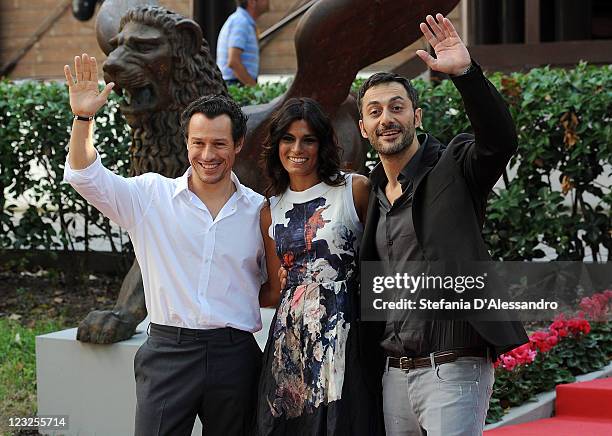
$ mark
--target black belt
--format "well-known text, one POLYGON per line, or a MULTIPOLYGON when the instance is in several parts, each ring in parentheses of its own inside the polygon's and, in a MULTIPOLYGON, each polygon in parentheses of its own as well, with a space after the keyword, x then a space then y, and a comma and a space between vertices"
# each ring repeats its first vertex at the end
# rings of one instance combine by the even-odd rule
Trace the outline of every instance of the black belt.
POLYGON ((230 327, 209 329, 194 329, 170 326, 155 324, 150 322, 149 329, 149 334, 152 336, 156 336, 174 340, 180 343, 181 341, 185 340, 189 341, 194 340, 210 340, 227 338, 227 339, 231 340, 233 335, 252 335, 251 333, 230 327))
POLYGON ((479 348, 466 348, 464 349, 459 349, 435 352, 433 353, 433 357, 388 357, 388 367, 398 368, 404 371, 408 371, 412 369, 421 368, 432 367, 432 362, 435 366, 456 361, 459 357, 488 357, 487 349, 479 348))

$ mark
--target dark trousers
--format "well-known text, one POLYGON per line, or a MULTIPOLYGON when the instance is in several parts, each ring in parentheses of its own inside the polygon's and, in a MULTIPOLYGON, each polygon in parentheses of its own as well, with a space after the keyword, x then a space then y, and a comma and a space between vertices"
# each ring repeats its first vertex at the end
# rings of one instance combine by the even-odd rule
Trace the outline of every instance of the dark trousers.
POLYGON ((196 415, 200 417, 203 424, 203 433, 207 436, 240 436, 253 434, 258 382, 261 367, 262 353, 252 334, 232 328, 192 331, 182 330, 189 334, 179 335, 176 328, 152 325, 150 336, 137 352, 134 361, 137 401, 135 423, 135 436, 172 435, 191 435, 196 415))

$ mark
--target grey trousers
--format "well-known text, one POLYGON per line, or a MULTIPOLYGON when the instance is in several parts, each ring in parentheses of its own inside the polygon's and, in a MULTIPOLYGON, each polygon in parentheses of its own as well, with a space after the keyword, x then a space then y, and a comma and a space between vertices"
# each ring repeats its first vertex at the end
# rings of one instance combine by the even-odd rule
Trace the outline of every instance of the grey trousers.
POLYGON ((262 352, 251 333, 229 328, 212 330, 201 338, 190 340, 157 336, 150 336, 137 352, 134 361, 137 403, 135 421, 135 436, 172 435, 170 436, 191 436, 196 415, 203 421, 203 433, 207 436, 236 436, 251 435, 254 425, 258 380, 261 367, 262 352))
POLYGON ((425 434, 429 436, 473 436, 482 434, 494 380, 494 370, 490 359, 478 357, 463 357, 454 362, 440 365, 435 368, 420 368, 405 372, 397 368, 387 368, 383 375, 383 409, 387 436, 420 436, 425 434))

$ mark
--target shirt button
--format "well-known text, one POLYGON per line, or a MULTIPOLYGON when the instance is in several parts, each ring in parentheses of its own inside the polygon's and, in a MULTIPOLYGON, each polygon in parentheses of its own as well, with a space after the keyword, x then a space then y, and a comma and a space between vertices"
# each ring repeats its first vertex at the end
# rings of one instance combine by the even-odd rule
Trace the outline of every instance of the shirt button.
POLYGON ((387 241, 388 246, 392 246, 393 244, 393 240, 388 240, 388 243, 387 241))

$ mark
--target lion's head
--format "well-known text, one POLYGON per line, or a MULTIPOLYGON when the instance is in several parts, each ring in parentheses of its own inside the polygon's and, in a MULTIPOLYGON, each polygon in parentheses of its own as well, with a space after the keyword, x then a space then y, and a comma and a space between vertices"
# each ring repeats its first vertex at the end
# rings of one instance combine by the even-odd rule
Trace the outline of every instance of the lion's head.
POLYGON ((134 131, 132 149, 132 174, 138 174, 149 171, 159 172, 169 176, 177 176, 186 166, 185 145, 179 129, 179 117, 182 110, 194 99, 205 94, 228 94, 220 72, 211 57, 208 46, 197 23, 162 7, 150 6, 139 6, 128 11, 121 19, 118 34, 109 41, 113 49, 104 64, 105 80, 115 82, 115 91, 124 97, 119 108, 134 131))

